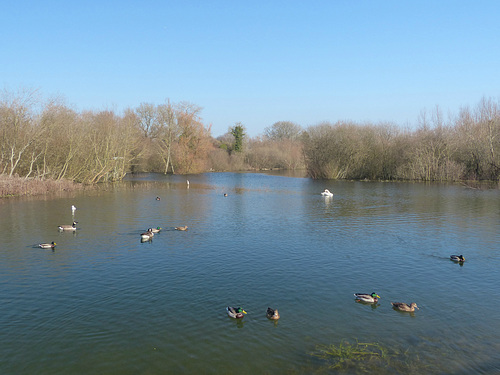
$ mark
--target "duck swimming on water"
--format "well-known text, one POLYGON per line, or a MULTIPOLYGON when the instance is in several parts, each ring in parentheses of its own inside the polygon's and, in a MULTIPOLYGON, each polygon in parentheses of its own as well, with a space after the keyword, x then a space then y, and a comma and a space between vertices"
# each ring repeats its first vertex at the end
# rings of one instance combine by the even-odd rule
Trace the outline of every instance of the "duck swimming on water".
POLYGON ((367 303, 376 303, 380 297, 379 295, 378 295, 374 292, 370 293, 372 294, 355 293, 356 300, 367 303))
POLYGON ((269 319, 274 320, 278 320, 280 317, 278 310, 279 309, 273 309, 269 307, 268 306, 266 313, 266 317, 269 319))
POLYGON ((154 234, 151 227, 146 232, 142 233, 141 234, 141 239, 144 240, 151 240, 153 238, 154 234))
POLYGON ((248 313, 240 307, 234 307, 228 306, 226 309, 228 316, 235 319, 240 319, 244 317, 245 316, 243 315, 248 313))
POLYGON ((451 255, 450 258, 450 260, 458 262, 464 262, 465 260, 464 256, 462 255, 451 255))
POLYGON ((38 246, 41 248, 47 249, 49 248, 53 248, 57 245, 56 244, 55 242, 50 242, 52 243, 40 243, 38 246))
POLYGON ((405 312, 413 312, 416 310, 414 309, 419 309, 417 306, 417 304, 413 302, 410 304, 399 302, 391 302, 392 305, 394 309, 405 312))
POLYGON ((72 225, 59 225, 58 228, 59 230, 64 231, 75 231, 76 229, 76 224, 79 222, 74 221, 72 225))
POLYGON ((323 196, 327 197, 331 197, 333 196, 333 192, 332 194, 328 189, 326 189, 320 194, 323 196))

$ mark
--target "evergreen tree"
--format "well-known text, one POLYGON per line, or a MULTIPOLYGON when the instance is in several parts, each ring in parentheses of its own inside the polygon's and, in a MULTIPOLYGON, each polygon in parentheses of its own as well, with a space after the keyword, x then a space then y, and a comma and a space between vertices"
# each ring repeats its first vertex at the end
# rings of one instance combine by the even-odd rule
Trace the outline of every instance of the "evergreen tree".
POLYGON ((238 121, 232 129, 231 127, 231 133, 234 137, 235 141, 234 142, 234 151, 237 152, 242 152, 243 150, 243 141, 245 134, 243 125, 239 122, 238 121))

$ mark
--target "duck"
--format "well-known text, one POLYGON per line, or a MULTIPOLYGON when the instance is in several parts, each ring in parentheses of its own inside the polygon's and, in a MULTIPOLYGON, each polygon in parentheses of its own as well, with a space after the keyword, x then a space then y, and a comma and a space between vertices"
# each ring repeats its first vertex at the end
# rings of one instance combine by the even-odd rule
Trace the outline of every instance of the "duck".
POLYGON ((41 249, 42 248, 46 249, 53 248, 57 245, 56 244, 55 242, 50 242, 52 243, 41 243, 38 245, 41 249))
POLYGON ((150 228, 153 233, 158 233, 160 232, 162 228, 161 227, 157 227, 155 228, 150 228))
POLYGON ((375 303, 378 302, 379 297, 380 299, 381 297, 374 292, 370 293, 372 294, 355 293, 356 300, 357 300, 361 302, 371 303, 375 303))
POLYGON ((245 316, 243 315, 248 313, 240 307, 234 307, 228 306, 226 309, 228 316, 235 319, 240 319, 244 317, 245 316))
POLYGON ((188 228, 188 226, 181 226, 179 227, 175 227, 175 230, 184 231, 186 231, 188 228))
POLYGON ((151 227, 146 232, 142 233, 141 234, 141 239, 146 240, 151 240, 153 238, 154 234, 151 227))
POLYGON ((266 317, 269 319, 274 320, 278 320, 280 317, 278 310, 279 309, 273 309, 269 307, 268 306, 266 313, 266 317))
POLYGON ((162 200, 161 199, 161 198, 157 196, 156 199, 158 201, 162 200))
POLYGON ((224 193, 223 196, 226 197, 229 195, 226 193, 224 193))
POLYGON ((59 230, 64 231, 75 231, 76 229, 76 224, 79 223, 75 221, 74 220, 72 225, 60 225, 58 226, 59 230))
POLYGON ((326 189, 320 194, 323 196, 327 197, 331 197, 333 196, 333 192, 332 194, 328 189, 326 189))
POLYGON ((416 303, 413 302, 410 304, 399 302, 391 302, 392 305, 394 309, 396 309, 400 311, 409 312, 413 312, 416 310, 414 309, 419 309, 416 303))
POLYGON ((450 260, 458 262, 463 262, 465 261, 465 257, 464 259, 463 255, 451 255, 450 258, 450 260))

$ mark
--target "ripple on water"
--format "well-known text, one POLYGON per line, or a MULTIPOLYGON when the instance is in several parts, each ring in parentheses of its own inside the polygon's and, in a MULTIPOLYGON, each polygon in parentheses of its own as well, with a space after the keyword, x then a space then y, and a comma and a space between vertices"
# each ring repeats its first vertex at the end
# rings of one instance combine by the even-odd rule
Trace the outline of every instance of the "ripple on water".
MULTIPOLYGON (((494 305, 484 304, 484 295, 498 300, 498 255, 494 250, 500 239, 497 196, 463 194, 461 190, 424 185, 396 184, 330 183, 335 198, 328 201, 319 196, 325 182, 293 182, 270 176, 213 176, 190 177, 190 188, 177 186, 177 177, 160 177, 154 184, 109 192, 45 205, 39 226, 17 238, 7 233, 8 248, 0 249, 0 281, 3 285, 0 324, 7 339, 0 343, 0 351, 9 362, 0 364, 2 373, 117 373, 138 372, 237 373, 285 372, 312 373, 325 364, 309 355, 318 344, 337 344, 342 340, 376 342, 406 351, 432 365, 429 372, 491 372, 498 368, 498 337, 500 322, 494 305), (69 217, 67 212, 72 203, 79 207, 77 233, 59 233, 53 224, 69 217), (376 306, 355 303, 353 293, 376 291, 382 298, 376 306), (420 309, 412 315, 392 310, 390 301, 417 302, 420 309), (225 311, 226 305, 241 305, 248 313, 242 321, 230 320, 225 311), (140 243, 139 234, 152 225, 165 228, 149 243, 140 243), (54 252, 32 248, 42 239, 55 238, 58 245, 54 252), (281 319, 276 323, 264 317, 267 306, 280 309, 281 319), (468 258, 463 267, 449 260, 449 254, 459 251, 468 258), (187 233, 173 230, 176 225, 189 225, 187 233)), ((33 226, 33 212, 40 212, 40 203, 35 200, 5 211, 16 212, 15 227, 33 226)), ((0 233, 13 225, 0 216, 0 233)))

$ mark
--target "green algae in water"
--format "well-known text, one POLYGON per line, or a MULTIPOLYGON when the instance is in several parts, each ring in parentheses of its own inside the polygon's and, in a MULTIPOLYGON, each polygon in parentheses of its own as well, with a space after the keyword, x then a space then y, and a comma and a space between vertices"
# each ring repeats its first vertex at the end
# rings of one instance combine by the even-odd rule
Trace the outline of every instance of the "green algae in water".
POLYGON ((410 356, 409 349, 405 350, 401 350, 385 346, 379 343, 361 343, 357 341, 354 344, 347 341, 342 341, 337 345, 333 344, 327 345, 318 345, 315 350, 311 355, 320 359, 326 362, 326 367, 331 370, 344 371, 355 373, 395 373, 404 372, 408 374, 418 373, 429 367, 421 362, 418 357, 414 357, 410 356))

